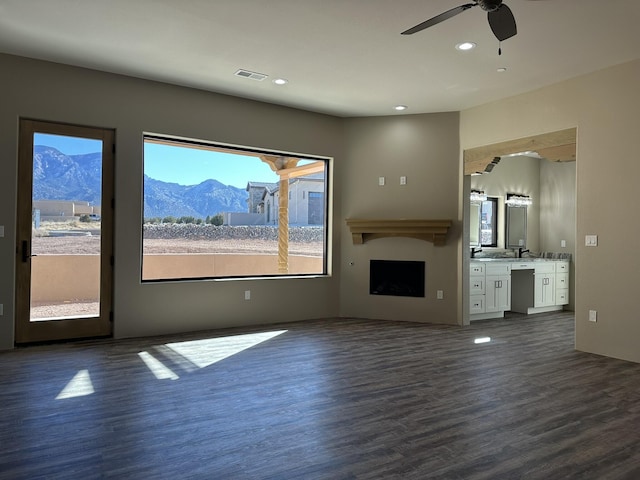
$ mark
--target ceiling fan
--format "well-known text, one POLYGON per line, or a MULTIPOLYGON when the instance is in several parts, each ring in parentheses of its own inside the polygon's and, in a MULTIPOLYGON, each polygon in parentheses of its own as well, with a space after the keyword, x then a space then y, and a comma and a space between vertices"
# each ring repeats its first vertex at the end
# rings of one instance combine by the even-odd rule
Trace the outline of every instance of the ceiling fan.
POLYGON ((403 32, 402 35, 410 35, 442 22, 463 12, 471 8, 478 6, 483 10, 488 12, 488 22, 494 34, 499 41, 505 40, 517 34, 517 29, 515 19, 509 7, 500 0, 476 0, 472 3, 469 3, 456 7, 423 22, 403 32))

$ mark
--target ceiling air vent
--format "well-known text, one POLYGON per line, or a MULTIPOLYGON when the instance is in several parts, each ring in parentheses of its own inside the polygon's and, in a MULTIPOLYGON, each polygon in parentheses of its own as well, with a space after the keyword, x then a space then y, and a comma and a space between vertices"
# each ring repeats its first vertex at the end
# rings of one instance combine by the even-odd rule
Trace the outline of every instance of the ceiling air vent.
POLYGON ((235 72, 235 75, 240 77, 247 78, 258 81, 262 81, 268 77, 268 75, 263 74, 246 70, 242 69, 239 69, 239 70, 235 72))

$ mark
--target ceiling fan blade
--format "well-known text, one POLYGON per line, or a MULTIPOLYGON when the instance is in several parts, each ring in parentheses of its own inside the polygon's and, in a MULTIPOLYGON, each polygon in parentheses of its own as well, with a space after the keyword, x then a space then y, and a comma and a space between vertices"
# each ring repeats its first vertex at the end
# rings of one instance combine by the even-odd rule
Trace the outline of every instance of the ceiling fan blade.
POLYGON ((468 9, 478 5, 477 3, 470 3, 456 7, 423 22, 403 32, 402 31, 402 35, 410 35, 416 33, 446 20, 468 9))
POLYGON ((505 40, 517 34, 517 29, 515 19, 510 9, 507 5, 503 4, 496 10, 488 13, 488 21, 492 31, 498 40, 501 41, 505 40))

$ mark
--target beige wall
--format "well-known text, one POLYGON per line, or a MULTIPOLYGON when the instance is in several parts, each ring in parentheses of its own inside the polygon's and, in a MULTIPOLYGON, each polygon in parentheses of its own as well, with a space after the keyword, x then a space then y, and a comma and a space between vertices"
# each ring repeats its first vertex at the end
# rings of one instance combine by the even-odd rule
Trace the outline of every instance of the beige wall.
POLYGON ((459 171, 458 114, 454 113, 430 114, 350 119, 346 121, 346 159, 343 174, 347 180, 344 185, 342 202, 344 218, 393 218, 450 219, 455 221, 445 247, 419 240, 402 238, 384 238, 354 246, 347 227, 342 229, 341 242, 342 251, 340 301, 340 315, 345 316, 455 324, 460 321, 461 311, 457 296, 458 260, 460 229, 458 206, 460 196, 458 175, 459 171), (426 298, 369 296, 369 263, 370 259, 409 260, 426 261, 426 298), (444 299, 436 300, 436 290, 444 290, 444 299), (378 177, 386 177, 385 186, 378 186, 378 177), (407 176, 406 186, 400 185, 399 176, 407 176))
POLYGON ((634 140, 637 136, 637 117, 640 110, 640 95, 637 87, 640 76, 640 61, 635 61, 550 86, 546 88, 461 112, 461 145, 464 149, 577 126, 578 130, 576 173, 576 218, 577 232, 575 265, 576 289, 576 347, 581 350, 640 362, 640 324, 634 302, 638 294, 635 279, 640 268, 640 259, 636 246, 640 233, 640 223, 635 208, 636 183, 640 177, 640 159, 634 140), (584 247, 584 237, 588 234, 598 234, 599 247, 584 247), (598 311, 598 323, 588 322, 588 310, 598 311))
MULTIPOLYGON (((4 315, 0 317, 0 349, 13 348, 16 184, 18 121, 20 117, 112 128, 116 129, 117 144, 115 190, 116 200, 115 229, 114 327, 116 337, 138 336, 249 324, 331 317, 338 314, 338 277, 297 279, 250 280, 219 282, 170 282, 159 284, 141 284, 140 275, 142 156, 142 132, 164 133, 254 147, 333 157, 335 174, 331 186, 336 189, 334 212, 340 219, 341 168, 344 160, 342 122, 338 118, 246 100, 121 76, 4 55, 0 55, 0 91, 2 107, 0 111, 0 225, 5 226, 5 237, 0 239, 0 301, 4 306, 4 315), (251 301, 244 301, 244 290, 252 290, 251 301)), ((339 252, 336 248, 335 262, 339 261, 339 252)))

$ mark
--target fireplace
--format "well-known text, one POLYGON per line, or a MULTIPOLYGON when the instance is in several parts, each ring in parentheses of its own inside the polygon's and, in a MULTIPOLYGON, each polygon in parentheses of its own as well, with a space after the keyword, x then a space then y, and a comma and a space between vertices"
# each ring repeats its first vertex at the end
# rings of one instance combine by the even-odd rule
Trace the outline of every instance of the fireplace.
POLYGON ((425 297, 425 262, 421 261, 403 261, 381 260, 370 260, 370 294, 375 295, 384 295, 418 297, 425 297))

